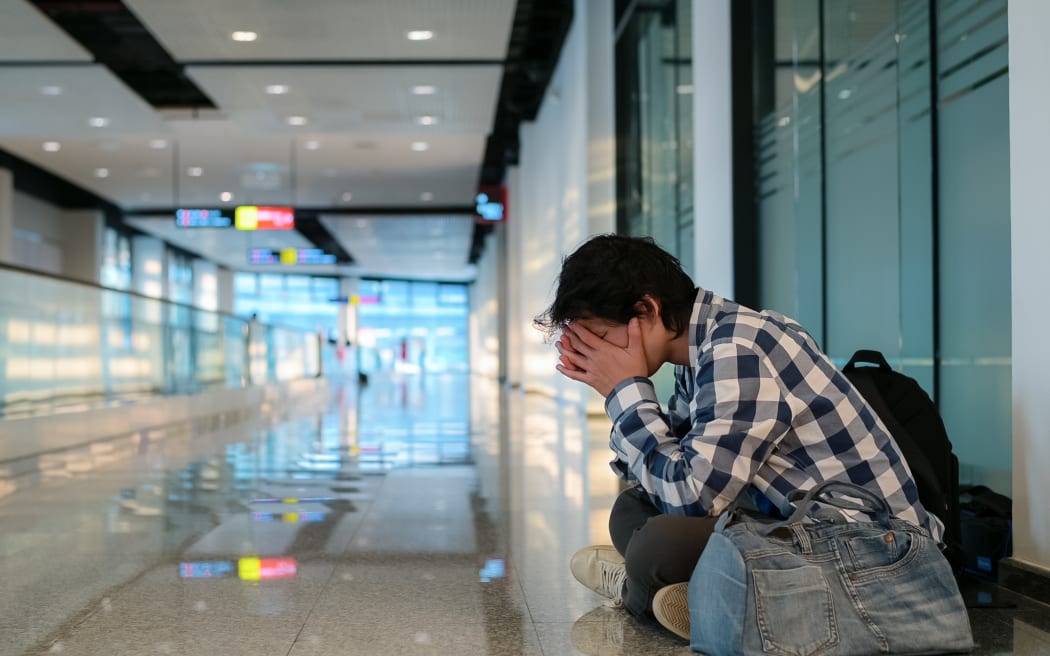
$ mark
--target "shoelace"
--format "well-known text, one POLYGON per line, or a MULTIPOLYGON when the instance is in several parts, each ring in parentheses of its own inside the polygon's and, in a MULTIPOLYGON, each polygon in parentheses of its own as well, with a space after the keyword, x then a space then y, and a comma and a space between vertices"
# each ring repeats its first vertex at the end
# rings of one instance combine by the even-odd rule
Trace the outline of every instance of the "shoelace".
POLYGON ((611 598, 611 602, 607 602, 605 606, 618 607, 622 606, 622 596, 624 584, 626 580, 626 570, 623 564, 612 564, 600 562, 601 578, 601 585, 603 594, 611 598))

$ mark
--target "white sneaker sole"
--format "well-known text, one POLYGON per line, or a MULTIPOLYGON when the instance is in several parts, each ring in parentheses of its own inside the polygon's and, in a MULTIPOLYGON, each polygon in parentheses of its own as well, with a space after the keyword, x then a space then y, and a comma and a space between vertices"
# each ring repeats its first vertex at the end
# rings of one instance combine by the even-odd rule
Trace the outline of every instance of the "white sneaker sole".
POLYGON ((653 612, 659 623, 673 633, 686 640, 690 640, 690 621, 688 603, 688 583, 679 583, 661 588, 656 594, 653 601, 653 612))

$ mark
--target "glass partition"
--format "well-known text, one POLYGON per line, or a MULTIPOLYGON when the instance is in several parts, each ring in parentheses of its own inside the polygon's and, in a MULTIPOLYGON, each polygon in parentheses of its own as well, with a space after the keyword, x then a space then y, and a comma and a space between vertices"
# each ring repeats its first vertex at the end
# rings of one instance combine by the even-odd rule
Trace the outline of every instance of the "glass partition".
POLYGON ((127 403, 147 396, 189 394, 217 387, 237 387, 320 376, 319 337, 315 332, 286 327, 260 324, 232 316, 134 294, 0 267, 0 415, 7 417, 34 415, 127 403))

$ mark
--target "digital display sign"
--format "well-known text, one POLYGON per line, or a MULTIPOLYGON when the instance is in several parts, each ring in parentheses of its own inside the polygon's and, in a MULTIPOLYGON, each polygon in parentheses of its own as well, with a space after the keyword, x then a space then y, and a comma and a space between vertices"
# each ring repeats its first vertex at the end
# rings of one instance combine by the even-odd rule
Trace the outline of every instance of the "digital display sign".
POLYGON ((237 230, 248 231, 290 230, 295 228, 294 212, 293 208, 287 207, 253 206, 238 206, 235 211, 235 226, 237 230))
POLYGON ((186 208, 175 210, 175 220, 176 226, 182 228, 230 228, 235 220, 227 213, 219 209, 191 209, 186 208))
POLYGON ((501 222, 506 221, 506 188, 499 186, 487 186, 481 188, 475 198, 475 210, 480 222, 484 223, 501 222))
POLYGON ((300 249, 292 248, 278 249, 252 248, 249 252, 249 265, 272 265, 276 264, 287 265, 314 265, 337 264, 336 256, 325 252, 321 249, 314 248, 310 249, 300 249))

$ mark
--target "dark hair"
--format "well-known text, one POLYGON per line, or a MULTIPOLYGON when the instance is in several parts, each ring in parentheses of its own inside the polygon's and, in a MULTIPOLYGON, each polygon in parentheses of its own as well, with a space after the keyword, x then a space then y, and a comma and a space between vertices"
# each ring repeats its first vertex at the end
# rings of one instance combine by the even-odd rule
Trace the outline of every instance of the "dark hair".
POLYGON ((687 329, 695 300, 697 289, 676 258, 662 249, 649 237, 630 237, 615 235, 598 235, 590 239, 563 260, 554 301, 543 313, 534 319, 534 324, 550 338, 569 322, 582 318, 598 318, 624 325, 639 314, 637 304, 646 294, 660 301, 662 321, 665 327, 679 335, 687 329))

